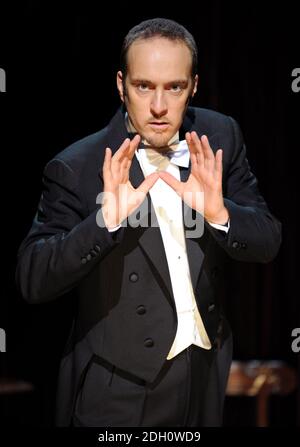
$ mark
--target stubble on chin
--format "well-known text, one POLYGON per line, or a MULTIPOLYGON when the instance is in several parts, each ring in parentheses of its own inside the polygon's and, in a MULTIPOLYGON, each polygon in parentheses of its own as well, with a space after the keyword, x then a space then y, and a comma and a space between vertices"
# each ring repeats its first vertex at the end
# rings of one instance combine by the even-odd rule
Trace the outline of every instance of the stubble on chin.
POLYGON ((153 136, 153 135, 142 137, 142 138, 146 140, 148 144, 154 148, 155 148, 159 149, 167 146, 170 139, 170 138, 166 136, 161 134, 158 134, 153 136))

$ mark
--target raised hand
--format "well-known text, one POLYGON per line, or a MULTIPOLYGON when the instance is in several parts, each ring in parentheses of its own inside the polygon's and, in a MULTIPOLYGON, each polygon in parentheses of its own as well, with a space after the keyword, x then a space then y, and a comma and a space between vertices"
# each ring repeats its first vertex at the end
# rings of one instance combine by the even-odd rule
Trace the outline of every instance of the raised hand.
POLYGON ((110 148, 106 148, 105 157, 103 167, 104 190, 102 212, 105 225, 109 229, 117 226, 140 206, 148 192, 160 176, 157 172, 153 173, 145 178, 138 188, 134 188, 129 180, 129 171, 134 154, 140 142, 140 136, 136 135, 132 140, 126 138, 120 147, 113 156, 110 148))
POLYGON ((190 133, 188 131, 185 136, 190 151, 191 163, 191 172, 187 181, 183 182, 176 180, 171 174, 162 171, 159 173, 160 177, 176 191, 185 202, 189 206, 204 215, 205 219, 212 223, 225 224, 229 218, 228 212, 224 205, 222 190, 222 149, 218 149, 215 156, 209 144, 208 138, 204 135, 200 139, 195 131, 190 133))

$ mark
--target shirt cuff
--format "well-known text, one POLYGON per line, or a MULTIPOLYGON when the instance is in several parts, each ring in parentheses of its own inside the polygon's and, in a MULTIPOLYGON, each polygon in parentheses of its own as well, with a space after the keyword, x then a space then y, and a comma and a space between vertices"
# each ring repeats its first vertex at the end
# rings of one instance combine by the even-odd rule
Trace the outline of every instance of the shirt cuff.
POLYGON ((227 224, 223 225, 212 223, 208 221, 209 224, 216 229, 223 231, 227 233, 228 233, 228 232, 230 228, 230 221, 228 220, 227 224))
POLYGON ((116 227, 111 228, 107 228, 109 232, 114 232, 118 230, 120 228, 121 228, 122 225, 121 224, 116 227))

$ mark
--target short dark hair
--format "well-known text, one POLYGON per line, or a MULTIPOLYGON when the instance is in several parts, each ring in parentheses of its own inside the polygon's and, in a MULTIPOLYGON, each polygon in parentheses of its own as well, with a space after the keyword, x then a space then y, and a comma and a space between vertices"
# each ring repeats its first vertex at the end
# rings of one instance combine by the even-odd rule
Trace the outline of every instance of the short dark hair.
POLYGON ((127 55, 130 47, 137 39, 147 39, 158 36, 159 37, 163 37, 175 41, 180 41, 186 44, 191 53, 192 60, 191 74, 193 78, 197 74, 198 56, 198 50, 194 39, 190 32, 182 25, 172 20, 163 18, 155 18, 144 21, 130 29, 123 42, 120 58, 120 67, 123 74, 123 83, 127 75, 127 55))

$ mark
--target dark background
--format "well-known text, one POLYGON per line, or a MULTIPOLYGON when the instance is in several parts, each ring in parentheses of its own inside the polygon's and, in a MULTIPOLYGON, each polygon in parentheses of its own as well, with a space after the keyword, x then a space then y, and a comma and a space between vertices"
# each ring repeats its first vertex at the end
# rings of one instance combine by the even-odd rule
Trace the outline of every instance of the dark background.
MULTIPOLYGON (((296 3, 284 2, 278 5, 247 1, 242 2, 200 1, 181 4, 162 2, 163 8, 152 4, 113 5, 109 11, 101 6, 101 2, 58 5, 31 0, 9 9, 1 6, 0 27, 0 67, 7 71, 7 93, 0 94, 1 202, 1 242, 2 254, 1 273, 0 328, 5 328, 7 336, 7 353, 0 353, 0 376, 26 380, 34 385, 35 392, 0 396, 0 414, 7 424, 38 426, 51 426, 57 366, 68 329, 71 303, 67 299, 33 307, 23 302, 15 288, 14 279, 17 249, 29 229, 39 200, 43 167, 49 159, 72 142, 105 126, 119 105, 115 79, 122 40, 130 28, 144 19, 156 17, 172 18, 187 27, 194 36, 199 48, 199 87, 193 105, 210 108, 232 116, 240 123, 247 145, 249 162, 259 181, 259 187, 270 208, 283 224, 283 242, 278 258, 268 265, 229 262, 227 287, 226 312, 234 333, 234 358, 238 360, 283 360, 300 375, 299 355, 291 351, 292 329, 300 326, 300 305, 298 285, 299 222, 298 213, 298 170, 300 93, 291 92, 292 70, 300 65, 300 50, 296 3)), ((300 426, 300 398, 296 391, 287 396, 273 396, 269 403, 269 421, 272 426, 300 426)), ((255 398, 229 397, 226 403, 225 426, 255 425, 255 398)))

